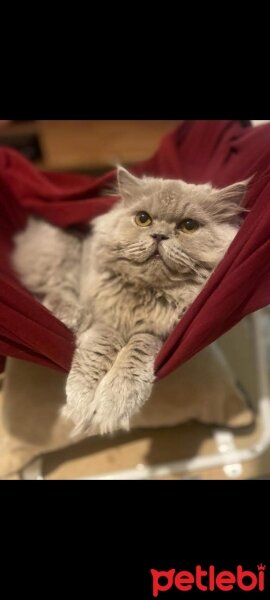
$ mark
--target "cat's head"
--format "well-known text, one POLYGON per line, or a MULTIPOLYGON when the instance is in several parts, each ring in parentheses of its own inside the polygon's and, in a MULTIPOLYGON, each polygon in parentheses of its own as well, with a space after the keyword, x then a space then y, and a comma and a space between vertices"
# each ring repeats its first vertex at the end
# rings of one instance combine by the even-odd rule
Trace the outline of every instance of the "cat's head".
POLYGON ((176 285, 181 281, 187 280, 202 283, 222 258, 236 234, 240 224, 241 205, 248 182, 241 182, 219 190, 208 184, 201 185, 189 184, 179 180, 169 180, 149 177, 137 178, 121 167, 118 170, 118 192, 122 200, 107 214, 95 219, 94 226, 95 253, 98 268, 111 271, 122 275, 128 280, 161 288, 176 285))

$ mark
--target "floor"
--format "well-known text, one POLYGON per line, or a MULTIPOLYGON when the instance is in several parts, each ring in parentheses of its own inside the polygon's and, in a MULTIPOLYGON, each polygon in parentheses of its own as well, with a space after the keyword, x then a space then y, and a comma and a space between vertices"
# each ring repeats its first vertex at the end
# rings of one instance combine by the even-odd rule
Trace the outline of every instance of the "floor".
MULTIPOLYGON (((85 442, 72 449, 65 450, 47 456, 44 461, 43 469, 44 477, 50 479, 59 479, 94 477, 100 473, 112 474, 123 469, 135 468, 139 473, 142 466, 146 461, 148 466, 166 462, 182 460, 194 454, 194 450, 201 455, 216 452, 216 447, 209 428, 195 423, 191 423, 166 430, 161 429, 154 432, 143 432, 136 435, 119 437, 113 444, 109 443, 105 444, 99 440, 85 442)), ((192 476, 187 473, 179 475, 177 471, 164 477, 158 476, 152 478, 181 479, 193 478, 198 479, 223 479, 238 478, 245 479, 260 475, 264 475, 270 473, 270 449, 268 453, 261 461, 254 461, 246 464, 241 471, 237 470, 235 476, 222 468, 194 472, 192 476)), ((236 446, 241 447, 250 444, 256 440, 257 434, 256 430, 237 435, 236 446)))
MULTIPOLYGON (((173 461, 179 461, 191 457, 195 454, 203 455, 217 452, 217 448, 213 437, 211 428, 194 423, 184 425, 167 429, 160 429, 153 431, 141 431, 134 434, 119 435, 112 440, 90 439, 71 447, 46 455, 42 459, 42 475, 44 479, 53 480, 66 480, 71 479, 98 478, 105 474, 110 477, 117 479, 121 478, 121 470, 135 469, 135 478, 140 478, 140 471, 145 464, 152 466, 173 461)), ((150 476, 149 479, 187 479, 218 480, 264 478, 270 475, 270 448, 261 458, 238 465, 232 465, 187 473, 179 473, 177 468, 169 475, 150 476)), ((236 433, 234 440, 237 448, 242 448, 253 444, 258 439, 258 427, 236 433)), ((19 474, 9 479, 20 479, 19 474)))

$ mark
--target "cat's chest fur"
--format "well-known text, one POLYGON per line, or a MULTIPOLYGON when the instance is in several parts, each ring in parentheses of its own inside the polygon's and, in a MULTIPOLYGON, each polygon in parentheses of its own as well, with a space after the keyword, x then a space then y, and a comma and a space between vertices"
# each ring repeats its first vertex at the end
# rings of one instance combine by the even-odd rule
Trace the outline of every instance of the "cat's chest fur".
POLYGON ((95 322, 103 322, 115 328, 127 339, 133 334, 139 332, 148 332, 165 339, 183 314, 190 300, 190 294, 180 289, 170 293, 163 292, 144 287, 137 287, 131 283, 125 281, 121 278, 107 273, 95 277, 95 283, 83 295, 82 299, 85 309, 90 303, 95 322))

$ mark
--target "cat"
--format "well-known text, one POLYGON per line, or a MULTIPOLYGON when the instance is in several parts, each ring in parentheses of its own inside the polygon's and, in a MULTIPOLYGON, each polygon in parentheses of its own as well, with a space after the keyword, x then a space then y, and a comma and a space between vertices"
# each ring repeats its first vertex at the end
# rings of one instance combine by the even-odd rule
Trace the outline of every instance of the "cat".
POLYGON ((13 256, 14 268, 21 281, 53 314, 70 328, 76 334, 76 348, 66 386, 66 403, 62 414, 74 423, 74 436, 84 433, 108 433, 120 429, 128 429, 130 418, 139 411, 150 396, 155 377, 154 363, 164 341, 195 299, 232 242, 241 224, 242 204, 248 182, 239 182, 223 189, 217 189, 208 184, 196 185, 182 181, 149 177, 137 178, 122 167, 118 167, 118 193, 120 199, 109 212, 92 220, 90 233, 83 239, 37 218, 31 217, 25 230, 16 235, 13 256))

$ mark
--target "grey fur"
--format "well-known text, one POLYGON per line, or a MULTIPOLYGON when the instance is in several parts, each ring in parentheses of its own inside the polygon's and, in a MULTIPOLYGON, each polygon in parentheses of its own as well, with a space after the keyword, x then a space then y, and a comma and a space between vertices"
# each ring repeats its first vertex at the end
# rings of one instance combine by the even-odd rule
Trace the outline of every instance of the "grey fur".
POLYGON ((13 262, 16 272, 26 287, 41 300, 46 307, 76 333, 77 345, 66 387, 67 403, 63 413, 75 423, 74 435, 84 432, 111 432, 120 427, 128 428, 130 418, 140 409, 150 396, 154 379, 154 361, 165 339, 194 300, 225 253, 238 231, 240 207, 246 188, 246 182, 241 182, 219 191, 210 185, 192 185, 182 181, 135 177, 120 167, 118 171, 118 188, 121 199, 108 213, 92 221, 93 231, 86 239, 81 240, 45 222, 31 218, 26 229, 16 236, 13 262), (183 233, 177 226, 185 218, 195 219, 201 226, 192 233, 183 233), (148 227, 139 227, 134 220, 140 210, 150 214, 153 223, 148 227), (159 242, 151 236, 159 234, 167 237, 159 242))

